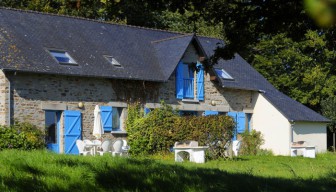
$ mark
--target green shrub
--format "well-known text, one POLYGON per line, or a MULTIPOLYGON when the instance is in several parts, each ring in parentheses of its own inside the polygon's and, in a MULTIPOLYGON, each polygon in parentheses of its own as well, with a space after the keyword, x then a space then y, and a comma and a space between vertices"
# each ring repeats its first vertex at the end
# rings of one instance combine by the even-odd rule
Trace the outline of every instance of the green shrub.
POLYGON ((263 136, 262 136, 261 132, 254 130, 253 129, 250 133, 247 129, 242 135, 242 141, 241 148, 239 152, 242 155, 256 155, 260 152, 261 155, 263 153, 260 148, 261 146, 264 142, 263 136))
MULTIPOLYGON (((195 117, 197 116, 180 117, 177 111, 173 110, 171 106, 162 103, 162 108, 156 108, 144 117, 140 117, 136 119, 132 119, 133 123, 129 123, 127 128, 129 143, 131 147, 130 154, 153 154, 165 152, 169 152, 173 146, 175 142, 179 141, 192 140, 198 141, 200 145, 206 145, 210 147, 207 154, 212 160, 219 157, 224 157, 224 144, 232 138, 234 127, 234 123, 231 117, 219 115, 217 116, 213 116, 195 117)), ((136 110, 140 108, 134 106, 131 110, 136 110)))
POLYGON ((5 149, 21 149, 25 150, 40 149, 44 148, 45 144, 44 139, 44 135, 42 131, 40 130, 35 126, 31 124, 26 122, 20 123, 21 122, 16 122, 13 126, 7 127, 9 126, 0 126, 0 150, 5 149))

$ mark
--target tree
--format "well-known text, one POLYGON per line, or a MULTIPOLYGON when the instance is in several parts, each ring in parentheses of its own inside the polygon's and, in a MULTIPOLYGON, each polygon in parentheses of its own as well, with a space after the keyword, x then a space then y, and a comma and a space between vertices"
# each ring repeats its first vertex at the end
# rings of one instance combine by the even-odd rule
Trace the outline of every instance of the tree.
POLYGON ((322 101, 321 106, 322 104, 322 111, 323 115, 324 115, 330 119, 331 121, 328 125, 329 130, 333 133, 333 151, 335 152, 336 143, 335 139, 336 125, 336 96, 328 98, 327 99, 322 101))
POLYGON ((305 39, 298 42, 293 41, 293 39, 289 38, 283 33, 269 38, 265 38, 258 43, 254 50, 255 56, 252 65, 277 88, 281 91, 298 101, 318 111, 320 111, 321 100, 331 97, 336 93, 336 67, 335 63, 336 55, 335 51, 326 47, 327 42, 325 36, 320 34, 316 31, 308 31, 305 35, 305 39))

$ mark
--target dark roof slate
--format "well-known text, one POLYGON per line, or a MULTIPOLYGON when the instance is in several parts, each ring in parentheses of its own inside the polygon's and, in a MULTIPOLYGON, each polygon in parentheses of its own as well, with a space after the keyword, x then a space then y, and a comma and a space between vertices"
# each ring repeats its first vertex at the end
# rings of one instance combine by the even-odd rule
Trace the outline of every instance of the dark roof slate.
POLYGON ((154 46, 156 53, 157 58, 163 72, 165 80, 166 79, 168 79, 171 75, 179 62, 183 56, 187 48, 191 42, 194 37, 194 35, 184 35, 182 36, 178 36, 173 38, 165 39, 157 41, 152 42, 153 47, 154 46))
POLYGON ((63 74, 68 75, 93 76, 109 78, 113 78, 156 81, 165 81, 163 73, 160 67, 156 65, 157 62, 151 42, 158 40, 172 37, 180 34, 175 33, 118 25, 62 16, 58 16, 40 13, 4 9, 0 9, 0 38, 7 40, 0 44, 1 48, 0 55, 8 55, 11 45, 15 46, 20 57, 12 56, 11 62, 1 62, 0 68, 7 70, 12 70, 43 73, 63 74), (60 65, 47 51, 48 48, 64 50, 68 52, 75 60, 79 66, 60 65), (114 57, 123 66, 120 68, 116 67, 107 62, 103 55, 109 55, 114 57))
MULTIPOLYGON (((168 80, 189 44, 194 40, 201 45, 200 49, 208 56, 212 55, 218 43, 224 43, 217 39, 165 31, 113 24, 72 17, 0 8, 0 68, 4 70, 23 71, 27 72, 83 76, 92 76, 106 78, 127 79, 162 82, 168 80), (74 66, 68 65, 61 65, 48 53, 48 49, 58 49, 67 51, 79 65, 74 66), (112 66, 102 55, 113 56, 123 67, 112 66)), ((234 59, 226 61, 222 60, 214 67, 225 69, 235 80, 220 80, 221 85, 228 88, 252 90, 265 90, 264 96, 289 120, 327 122, 327 119, 288 97, 277 90, 242 58, 238 54, 234 59)))

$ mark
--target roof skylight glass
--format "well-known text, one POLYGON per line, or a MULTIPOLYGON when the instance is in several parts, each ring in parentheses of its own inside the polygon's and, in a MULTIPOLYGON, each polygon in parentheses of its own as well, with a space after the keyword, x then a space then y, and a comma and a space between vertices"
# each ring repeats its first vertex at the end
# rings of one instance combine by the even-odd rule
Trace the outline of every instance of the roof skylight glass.
POLYGON ((104 56, 109 62, 110 63, 114 66, 121 67, 121 65, 114 57, 110 56, 104 56))
POLYGON ((50 54, 61 64, 76 64, 76 63, 72 57, 65 51, 51 50, 49 50, 50 54))
POLYGON ((218 76, 224 79, 233 79, 233 77, 228 74, 224 69, 215 69, 216 72, 218 76))

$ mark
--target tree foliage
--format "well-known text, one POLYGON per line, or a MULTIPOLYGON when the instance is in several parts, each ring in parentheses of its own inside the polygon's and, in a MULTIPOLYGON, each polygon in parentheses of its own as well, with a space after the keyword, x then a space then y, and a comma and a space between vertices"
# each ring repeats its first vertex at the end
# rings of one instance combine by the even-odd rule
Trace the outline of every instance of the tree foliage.
POLYGON ((334 49, 330 49, 326 46, 327 42, 325 35, 320 34, 316 31, 309 31, 305 34, 305 38, 301 41, 295 41, 291 38, 287 37, 285 33, 280 34, 261 40, 259 44, 255 47, 255 58, 253 61, 253 66, 277 88, 296 100, 313 108, 316 110, 320 109, 321 100, 325 99, 332 96, 336 93, 336 67, 335 63, 336 55, 334 49))
MULTIPOLYGON (((207 154, 209 158, 214 159, 226 156, 224 145, 232 139, 234 128, 234 122, 232 118, 228 116, 219 115, 217 116, 208 116, 198 117, 194 116, 182 117, 178 115, 177 111, 173 110, 171 106, 164 104, 163 103, 161 108, 156 108, 144 117, 142 117, 135 119, 127 119, 133 123, 127 123, 128 140, 131 148, 130 153, 133 154, 146 154, 165 153, 169 152, 174 145, 174 143, 180 141, 193 140, 198 141, 201 146, 207 145, 209 148, 207 154)), ((129 107, 132 114, 136 113, 141 114, 141 110, 136 105, 129 107)))

